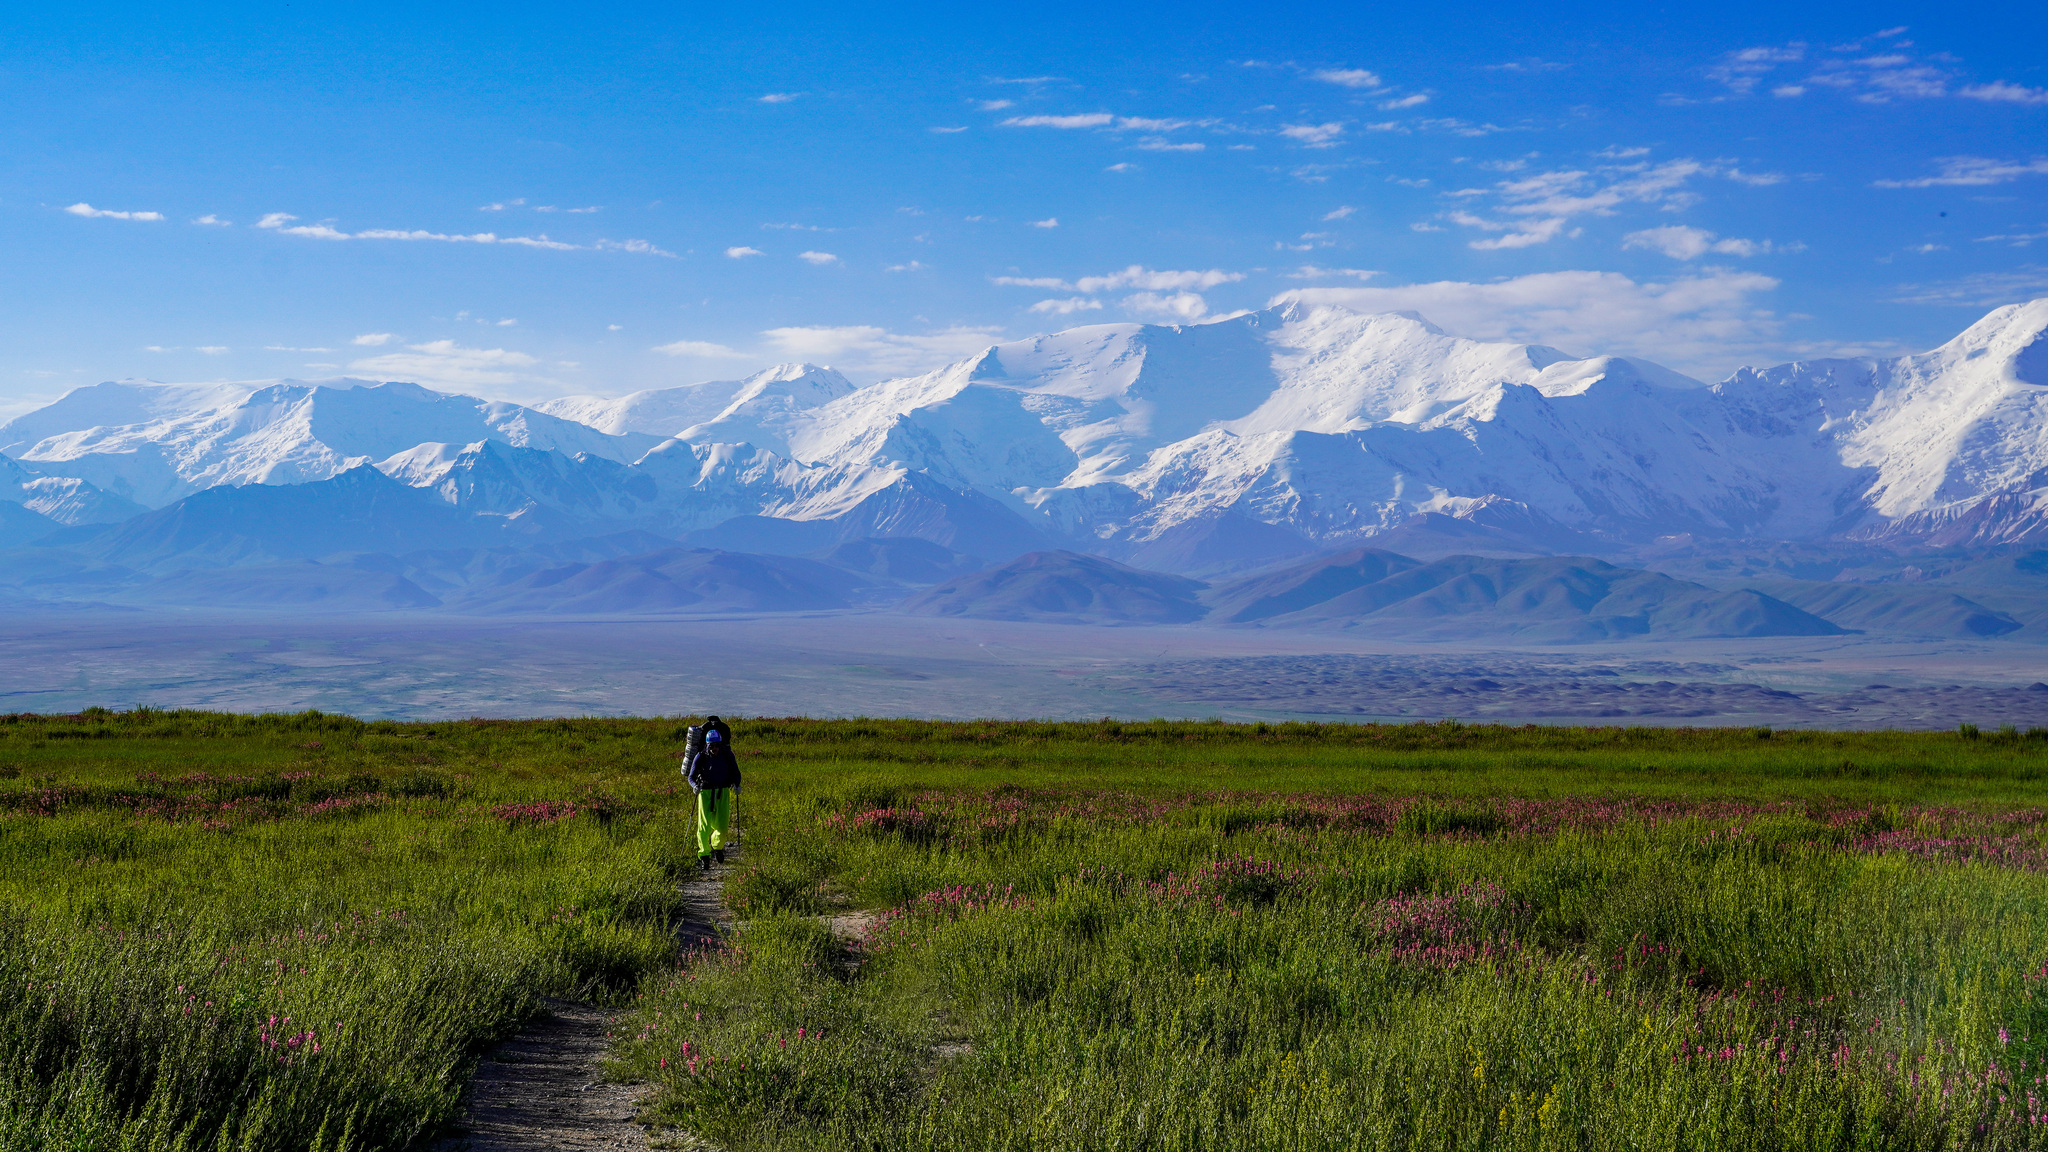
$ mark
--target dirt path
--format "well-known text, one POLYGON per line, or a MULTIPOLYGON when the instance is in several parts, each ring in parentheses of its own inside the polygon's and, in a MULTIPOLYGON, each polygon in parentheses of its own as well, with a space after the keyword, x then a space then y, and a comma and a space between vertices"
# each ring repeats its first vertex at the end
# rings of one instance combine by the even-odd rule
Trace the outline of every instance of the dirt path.
MULTIPOLYGON (((480 1063, 472 1081, 460 1123, 433 1146, 434 1152, 539 1152, 545 1150, 646 1150, 656 1147, 695 1146, 695 1142, 677 1132, 662 1132, 651 1145, 649 1131, 634 1119, 655 1089, 649 1084, 614 1084, 605 1080, 601 1063, 608 1049, 611 1014, 591 1005, 548 999, 545 1012, 480 1063)), ((689 949, 713 944, 731 924, 719 895, 729 863, 704 874, 692 871, 680 886, 685 914, 675 929, 680 948, 689 949)))

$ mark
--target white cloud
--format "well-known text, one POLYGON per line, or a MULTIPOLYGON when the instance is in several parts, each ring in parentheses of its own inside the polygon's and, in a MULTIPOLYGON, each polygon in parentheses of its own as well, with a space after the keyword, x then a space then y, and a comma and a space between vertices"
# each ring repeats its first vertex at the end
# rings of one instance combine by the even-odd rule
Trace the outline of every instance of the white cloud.
POLYGON ((1001 122, 1003 126, 1022 127, 1047 127, 1063 129, 1079 129, 1101 127, 1113 124, 1116 118, 1107 112, 1087 114, 1057 115, 1038 115, 1009 118, 1001 122))
POLYGON ((171 346, 147 345, 143 350, 154 353, 163 353, 180 350, 178 346, 171 346))
POLYGON ((516 318, 506 318, 495 321, 495 326, 502 327, 508 327, 517 326, 518 322, 516 318))
POLYGON ((1782 98, 1794 98, 1804 95, 1806 88, 1801 85, 1783 85, 1772 88, 1771 91, 1774 96, 1782 98))
POLYGON ((1072 282, 1052 277, 1025 278, 1004 276, 991 279, 996 285, 1055 289, 1092 294, 1128 288, 1136 288, 1151 291, 1198 290, 1243 280, 1246 274, 1219 270, 1153 270, 1137 265, 1132 265, 1123 270, 1100 276, 1082 277, 1072 282))
POLYGON ((802 92, 790 92, 788 93, 768 93, 758 98, 759 102, 771 104, 779 104, 791 102, 806 94, 802 92))
POLYGON ((2029 175, 2048 175, 2048 158, 2037 157, 2029 161, 2004 161, 1971 156, 1942 157, 1938 162, 1942 170, 1938 175, 1906 180, 1881 180, 1874 182, 1875 186, 1886 188, 1919 188, 1953 186, 1984 186, 2004 183, 2029 175))
POLYGON ((1430 98, 1428 95, 1418 93, 1401 98, 1382 102, 1377 106, 1382 110, 1396 110, 1419 106, 1428 102, 1430 98))
POLYGON ((953 134, 965 132, 969 130, 968 126, 933 126, 927 129, 927 130, 933 133, 942 134, 953 134))
POLYGON ((518 198, 507 201, 493 203, 481 206, 478 210, 489 212, 498 212, 510 207, 523 206, 526 202, 525 198, 518 198))
POLYGON ((2035 106, 2048 105, 2048 89, 2034 88, 2002 81, 1965 87, 1958 91, 1959 96, 1988 102, 2009 103, 2025 106, 2035 106))
POLYGON ((989 112, 997 111, 1014 106, 1014 101, 1007 99, 980 100, 978 107, 980 111, 989 112))
POLYGON ((1122 173, 1137 170, 1138 165, 1126 161, 1105 167, 1105 171, 1122 173))
POLYGON ((1496 201, 1495 211, 1512 219, 1491 218, 1467 211, 1451 212, 1445 217, 1460 225, 1505 234, 1469 244, 1476 249, 1514 249, 1543 243, 1562 235, 1576 235, 1578 230, 1566 231, 1571 220, 1582 215, 1611 216, 1625 204, 1645 204, 1672 212, 1690 206, 1700 198, 1686 187, 1697 176, 1717 176, 1748 184, 1771 184, 1783 179, 1776 174, 1751 174, 1683 158, 1654 165, 1643 162, 1603 166, 1590 170, 1560 170, 1536 173, 1487 188, 1464 188, 1450 195, 1467 200, 1489 197, 1496 201))
POLYGON ((1206 150, 1206 144, 1202 142, 1186 142, 1178 143, 1159 138, 1146 138, 1133 145, 1136 149, 1155 152, 1201 152, 1206 150))
POLYGON ((1337 277, 1348 277, 1363 280, 1382 274, 1375 270, 1369 270, 1346 268, 1326 268, 1304 264, 1294 272, 1286 274, 1290 279, 1305 280, 1327 279, 1337 277))
POLYGON ((728 258, 741 259, 752 256, 759 256, 764 254, 761 250, 748 246, 733 246, 725 249, 724 253, 728 258))
POLYGON ((1120 303, 1126 310, 1138 316, 1151 318, 1170 323, 1195 323, 1208 314, 1207 302, 1197 293, 1184 291, 1170 295, 1148 292, 1137 293, 1124 298, 1120 303))
POLYGON ((909 262, 885 266, 884 270, 888 272, 912 272, 926 270, 927 266, 915 260, 909 262))
POLYGON ((651 351, 677 357, 714 358, 744 358, 744 354, 724 345, 710 342, 682 340, 654 347, 651 351))
POLYGON ((1321 81, 1346 87, 1362 89, 1372 89, 1382 87, 1381 77, 1366 69, 1320 69, 1310 73, 1311 78, 1321 81))
POLYGON ((2048 266, 2026 265, 2012 271, 1978 273, 1951 280, 1918 285, 1901 285, 1893 299, 1896 303, 1957 306, 1982 309, 2031 300, 2048 294, 2048 266))
POLYGON ((1281 293, 1272 302, 1332 303, 1364 312, 1417 311, 1450 332, 1473 338, 1545 343, 1580 352, 1642 355, 1706 379, 1717 379, 1740 363, 1775 362, 1810 354, 1831 354, 1828 350, 1784 342, 1780 318, 1757 306, 1756 297, 1777 288, 1779 281, 1756 273, 1716 270, 1658 282, 1640 282, 1614 272, 1570 271, 1533 274, 1489 283, 1449 281, 1393 287, 1307 288, 1281 293))
POLYGON ((839 257, 833 254, 824 252, 807 250, 798 254, 798 258, 810 263, 815 266, 821 266, 839 262, 839 257))
POLYGON ((394 334, 388 333, 370 333, 356 336, 351 343, 360 346, 383 346, 389 343, 395 338, 394 334))
POLYGON ((1678 260, 1692 260, 1709 253, 1723 254, 1746 257, 1774 250, 1773 242, 1733 238, 1716 238, 1716 234, 1707 230, 1681 225, 1672 225, 1632 232, 1623 237, 1623 247, 1649 249, 1678 260))
POLYGON ((98 209, 82 201, 62 209, 67 213, 82 217, 154 222, 164 221, 165 217, 161 213, 152 211, 122 211, 98 209))
POLYGON ((190 222, 195 225, 230 227, 232 222, 220 219, 214 214, 210 213, 194 219, 190 222))
POLYGON ((1084 297, 1071 297, 1062 299, 1044 299, 1030 306, 1029 311, 1035 313, 1066 315, 1085 310, 1099 310, 1102 306, 1099 301, 1084 297))
POLYGON ((1561 233, 1567 221, 1561 217, 1530 221, 1503 221, 1491 220, 1464 212, 1451 212, 1447 218, 1461 225, 1505 234, 1488 239, 1470 241, 1468 246, 1477 250, 1508 250, 1524 248, 1547 242, 1561 233))
POLYGON ((538 363, 534 357, 516 351, 465 347, 449 339, 407 346, 407 350, 352 361, 348 367, 387 379, 399 379, 458 387, 467 387, 548 381, 523 370, 538 363))
POLYGON ((1280 130, 1280 134, 1306 146, 1316 148, 1333 146, 1343 134, 1344 126, 1337 122, 1328 122, 1317 125, 1284 125, 1280 130))
POLYGON ((2027 247, 2036 241, 2048 240, 2048 231, 1989 235, 1976 238, 1976 243, 1990 243, 2003 242, 2015 247, 2027 247))
POLYGON ((617 251, 671 257, 675 255, 644 240, 634 239, 619 241, 601 239, 589 244, 576 244, 553 240, 545 236, 500 236, 494 233, 454 234, 418 230, 372 229, 354 232, 341 231, 327 224, 301 225, 291 224, 299 218, 289 213, 275 212, 266 214, 259 220, 257 227, 282 234, 334 241, 366 240, 419 241, 515 246, 562 251, 586 250, 601 251, 617 251))
POLYGON ((211 356, 217 356, 229 353, 232 350, 226 346, 198 346, 194 349, 203 354, 211 356))
POLYGON ((903 334, 872 326, 813 326, 770 329, 762 333, 779 359, 835 364, 839 368, 890 375, 910 374, 942 366, 986 349, 1002 329, 991 327, 953 327, 920 334, 903 334))
POLYGON ((1060 129, 1078 129, 1105 128, 1117 131, 1169 132, 1184 128, 1209 126, 1216 121, 1120 116, 1104 113, 1061 115, 1037 115, 1008 118, 1000 122, 1000 126, 1017 127, 1046 127, 1060 129))
POLYGON ((265 350, 270 351, 309 354, 330 354, 336 350, 325 347, 265 346, 265 350))
POLYGON ((1782 64, 1794 63, 1805 59, 1805 44, 1793 44, 1782 47, 1754 47, 1727 53, 1718 65, 1708 70, 1707 76, 1724 84, 1733 92, 1746 94, 1754 90, 1764 76, 1782 64))
POLYGON ((1027 225, 1034 228, 1045 229, 1053 229, 1059 227, 1060 223, 1056 216, 1044 220, 1034 221, 1027 221, 1027 225))
POLYGON ((1324 222, 1344 219, 1354 214, 1356 210, 1353 206, 1345 205, 1326 213, 1321 218, 1324 222))
POLYGON ((618 324, 607 324, 607 330, 615 332, 623 330, 623 326, 618 324))

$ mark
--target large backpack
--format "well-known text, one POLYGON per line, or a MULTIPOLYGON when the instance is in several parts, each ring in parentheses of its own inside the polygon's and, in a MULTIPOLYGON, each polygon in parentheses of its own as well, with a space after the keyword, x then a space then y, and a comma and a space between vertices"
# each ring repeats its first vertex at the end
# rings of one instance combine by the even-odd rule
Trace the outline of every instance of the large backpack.
POLYGON ((703 724, 688 726, 685 735, 685 746, 682 762, 682 772, 687 777, 696 756, 703 751, 706 745, 706 734, 714 729, 720 733, 721 741, 730 746, 731 736, 730 731, 726 724, 716 716, 710 716, 703 724))

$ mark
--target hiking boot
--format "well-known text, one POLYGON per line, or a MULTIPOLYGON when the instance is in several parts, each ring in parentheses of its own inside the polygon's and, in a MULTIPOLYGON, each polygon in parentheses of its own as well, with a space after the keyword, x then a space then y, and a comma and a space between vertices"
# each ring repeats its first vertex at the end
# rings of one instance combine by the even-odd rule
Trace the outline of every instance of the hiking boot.
POLYGON ((723 865, 725 862, 725 851, 722 847, 714 850, 713 857, 718 864, 723 865))
POLYGON ((712 860, 710 856, 699 856, 700 870, 707 875, 711 868, 712 860))

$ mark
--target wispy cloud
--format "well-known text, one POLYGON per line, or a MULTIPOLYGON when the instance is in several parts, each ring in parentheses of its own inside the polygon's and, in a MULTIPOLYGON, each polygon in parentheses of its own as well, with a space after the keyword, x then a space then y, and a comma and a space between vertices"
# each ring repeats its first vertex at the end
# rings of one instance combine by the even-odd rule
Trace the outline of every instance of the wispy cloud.
POLYGON ((1313 71, 1309 74, 1312 79, 1354 89, 1375 89, 1383 87, 1380 75, 1365 69, 1346 69, 1326 68, 1313 71))
POLYGON ((820 266, 838 263, 840 257, 827 252, 807 250, 798 254, 798 258, 803 260, 815 266, 820 266))
POLYGON ((780 359, 827 363, 845 369, 883 374, 908 374, 935 368, 978 352, 990 345, 1001 328, 959 326, 920 333, 897 333, 879 326, 792 326, 763 331, 773 353, 780 359))
POLYGON ((1056 216, 1036 221, 1027 221, 1027 226, 1042 229, 1054 229, 1060 227, 1060 222, 1056 216))
POLYGON ((1125 310, 1135 315, 1164 322, 1177 324, 1198 322, 1208 315, 1208 307, 1204 298, 1197 293, 1184 291, 1171 294, 1140 292, 1126 297, 1119 302, 1125 310))
POLYGON ((2029 87, 2002 81, 1987 84, 1967 86, 1959 90, 1957 94, 1966 98, 1995 103, 2007 103, 2028 106, 2048 105, 2048 89, 2029 87))
POLYGON ((211 345, 207 346, 197 346, 194 350, 209 356, 218 356, 228 354, 232 349, 226 346, 211 345))
POLYGON ((1100 301, 1084 297, 1057 298, 1041 300, 1030 306, 1029 311, 1033 313, 1060 315, 1069 315, 1080 311, 1101 309, 1102 305, 1100 301))
POLYGON ((159 222, 165 219, 163 214, 153 211, 125 211, 98 209, 82 201, 63 208, 64 212, 80 217, 152 222, 159 222))
POLYGON ((1684 158, 1653 165, 1642 161, 1591 168, 1545 171, 1498 183, 1489 188, 1464 188, 1449 195, 1468 202, 1492 199, 1496 216, 1484 216, 1469 210, 1448 211, 1444 218, 1462 226, 1503 235, 1469 243, 1475 249, 1515 249, 1545 243, 1561 235, 1577 235, 1566 227, 1579 216, 1613 216, 1623 205, 1640 204, 1675 211, 1692 205, 1700 198, 1687 187, 1697 177, 1720 177, 1751 184, 1777 182, 1775 174, 1759 175, 1684 158))
POLYGON ((2032 232, 1988 235, 1974 239, 1976 243, 2005 243, 2015 247, 2027 247, 2037 241, 2048 240, 2048 230, 2032 232))
POLYGON ((632 239, 618 241, 601 239, 588 244, 577 244, 554 240, 546 236, 503 236, 490 232, 468 234, 444 233, 422 230, 373 229, 351 232, 339 230, 327 224, 292 224, 299 218, 289 213, 276 212, 263 215, 256 227, 286 235, 333 241, 370 240, 457 243, 516 246, 559 251, 615 251, 671 257, 675 255, 644 240, 632 239))
POLYGON ((2048 174, 2048 158, 2037 157, 2030 160, 2000 160, 1971 156, 1955 156, 1937 159, 1941 171, 1936 175, 1912 179, 1892 179, 1875 181, 1873 186, 1885 188, 1917 188, 1959 186, 1985 186, 2006 183, 2024 176, 2048 174))
POLYGON ((779 104, 788 103, 796 100, 807 93, 801 92, 772 92, 758 98, 758 102, 770 104, 779 104))
POLYGON ((745 354, 718 343, 699 341, 681 340, 651 348, 651 351, 675 357, 686 357, 719 359, 732 358, 744 358, 745 354))
POLYGON ((369 333, 356 336, 352 341, 353 345, 374 347, 387 345, 396 338, 392 333, 369 333))
POLYGON ((978 105, 979 110, 986 112, 998 111, 1014 106, 1014 101, 1007 99, 993 99, 980 101, 978 105))
POLYGON ((2021 302, 2048 295, 2048 266, 2026 265, 2014 270, 1977 273, 1953 279, 1920 284, 1901 285, 1892 299, 1895 303, 1986 308, 2021 302))
POLYGON ((1037 115, 1009 118, 1002 121, 1002 126, 1017 127, 1045 127, 1063 129, 1084 129, 1110 126, 1115 123, 1117 117, 1108 113, 1086 113, 1062 115, 1037 115))
POLYGON ((194 219, 190 222, 195 225, 227 227, 232 226, 232 222, 218 218, 215 214, 210 213, 194 219))
POLYGON ((968 131, 970 127, 964 126, 933 126, 926 129, 930 132, 940 134, 953 134, 962 133, 968 131))
POLYGON ((1396 110, 1416 107, 1426 103, 1430 100, 1430 95, 1418 93, 1407 96, 1382 102, 1377 106, 1382 110, 1396 110))
POLYGON ((1678 260, 1691 260, 1710 253, 1746 257, 1773 251, 1776 246, 1769 240, 1762 241, 1734 238, 1718 238, 1714 232, 1689 226, 1673 225, 1631 232, 1623 237, 1623 247, 1648 249, 1678 260))
POLYGON ((762 250, 748 246, 733 246, 725 249, 723 254, 729 258, 740 259, 748 257, 764 255, 762 250))
POLYGON ((336 349, 325 347, 264 346, 266 351, 298 353, 305 354, 332 354, 336 349))
POLYGON ((1154 270, 1137 265, 1132 265, 1120 271, 1098 276, 1081 277, 1073 281, 1050 277, 1028 278, 1004 276, 992 278, 993 284, 1074 291, 1091 294, 1130 288, 1158 291, 1193 289, 1200 290, 1243 280, 1246 274, 1218 269, 1200 270, 1154 270))
POLYGON ((1582 352, 1644 355, 1706 379, 1716 379, 1741 363, 1774 362, 1805 354, 1784 340, 1784 320, 1756 299, 1778 287, 1778 280, 1757 273, 1715 270, 1659 282, 1635 280, 1614 272, 1566 271, 1534 274, 1486 283, 1447 281, 1391 287, 1328 287, 1295 289, 1274 297, 1272 302, 1334 303, 1363 312, 1417 311, 1448 331, 1470 338, 1542 343, 1582 352))
POLYGON ((1365 280, 1383 274, 1376 270, 1370 270, 1346 268, 1327 268, 1304 264, 1295 271, 1285 275, 1290 279, 1303 280, 1314 280, 1344 277, 1365 280))
POLYGON ((1347 204, 1322 215, 1321 220, 1326 222, 1339 220, 1347 218, 1355 213, 1356 208, 1347 204))
POLYGON ((355 360, 348 367, 387 379, 398 379, 459 387, 537 382, 548 383, 548 378, 525 371, 539 362, 533 356, 500 348, 490 349, 461 346, 450 339, 406 346, 406 350, 355 360))
POLYGON ((1337 121, 1311 125, 1285 125, 1280 128, 1280 134, 1307 147, 1318 148, 1334 146, 1344 133, 1344 125, 1337 121))
POLYGON ((1201 152, 1206 150, 1206 144, 1198 141, 1190 142, 1173 142, 1157 137, 1144 139, 1132 146, 1139 150, 1155 152, 1201 152))

